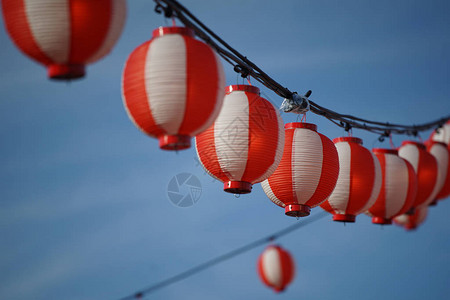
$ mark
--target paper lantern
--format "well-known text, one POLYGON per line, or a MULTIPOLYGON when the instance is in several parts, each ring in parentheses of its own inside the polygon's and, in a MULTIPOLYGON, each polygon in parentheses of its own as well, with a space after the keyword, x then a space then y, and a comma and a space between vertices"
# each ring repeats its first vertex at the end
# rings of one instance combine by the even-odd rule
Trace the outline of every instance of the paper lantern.
POLYGON ((284 140, 283 123, 278 111, 270 102, 259 96, 259 90, 256 86, 242 85, 233 85, 227 87, 223 106, 214 124, 204 132, 196 137, 196 146, 198 157, 202 165, 210 175, 224 183, 224 190, 231 193, 240 194, 250 193, 253 184, 266 179, 275 171, 282 157, 284 140))
POLYGON ((417 193, 412 207, 415 208, 424 205, 430 204, 435 198, 439 191, 436 187, 438 172, 436 159, 431 154, 427 152, 424 144, 412 141, 404 141, 398 151, 398 155, 402 158, 408 161, 412 165, 417 176, 417 193))
POLYGON ((428 212, 428 207, 426 206, 422 206, 424 207, 417 208, 413 214, 403 214, 394 218, 394 223, 405 228, 407 230, 413 230, 415 229, 424 222, 427 216, 428 212))
POLYGON ((333 214, 333 221, 350 222, 354 222, 357 215, 365 211, 373 205, 379 194, 382 180, 380 163, 376 157, 367 149, 362 146, 362 140, 355 137, 341 137, 333 140, 337 149, 339 157, 339 165, 340 167, 338 179, 334 190, 327 200, 320 205, 323 209, 333 214))
POLYGON ((213 123, 219 112, 223 102, 224 90, 224 75, 220 59, 209 46, 194 38, 193 30, 183 27, 161 27, 153 31, 153 38, 136 48, 129 57, 125 65, 122 80, 122 89, 124 105, 130 118, 138 128, 148 135, 159 139, 160 148, 166 150, 182 150, 190 147, 191 138, 205 130, 213 123))
POLYGON ((450 120, 440 128, 432 132, 431 136, 431 140, 444 143, 448 145, 450 144, 450 120))
POLYGON ((263 283, 277 292, 283 291, 289 283, 293 280, 295 273, 295 265, 293 260, 290 254, 285 250, 279 246, 275 245, 272 245, 267 247, 259 257, 258 262, 258 273, 263 283))
POLYGON ((373 151, 380 163, 382 174, 382 183, 380 193, 375 202, 366 213, 372 217, 372 223, 379 224, 391 224, 394 217, 407 212, 413 206, 417 191, 417 178, 412 165, 407 161, 398 156, 398 151, 393 149, 385 149, 375 148, 373 151))
POLYGON ((339 172, 339 160, 337 151, 332 141, 325 136, 317 132, 317 126, 309 123, 289 123, 285 125, 285 143, 283 156, 279 166, 273 174, 266 180, 261 183, 264 191, 271 201, 281 207, 285 208, 285 214, 294 217, 303 217, 310 214, 310 208, 320 205, 331 193, 335 187, 339 172))
POLYGON ((437 182, 435 188, 438 191, 434 199, 430 204, 440 199, 444 199, 450 195, 450 147, 443 143, 434 141, 429 141, 427 148, 428 152, 433 155, 437 162, 438 174, 437 178, 437 182))
POLYGON ((120 36, 125 21, 126 9, 126 4, 125 0, 42 0, 2 0, 2 11, 7 31, 18 48, 28 56, 47 67, 49 77, 53 79, 73 79, 83 77, 85 73, 85 65, 96 61, 108 54, 111 50, 120 36))

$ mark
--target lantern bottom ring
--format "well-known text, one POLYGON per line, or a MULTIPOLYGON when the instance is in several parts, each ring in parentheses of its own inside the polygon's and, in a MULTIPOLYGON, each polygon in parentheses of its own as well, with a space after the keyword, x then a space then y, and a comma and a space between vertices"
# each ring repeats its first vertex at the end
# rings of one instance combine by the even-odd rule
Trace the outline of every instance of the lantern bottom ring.
POLYGON ((416 208, 415 207, 411 207, 405 214, 410 215, 414 215, 415 211, 416 213, 416 208))
POLYGON ((246 194, 251 192, 252 188, 252 184, 248 182, 242 181, 229 181, 224 183, 224 191, 229 193, 238 194, 246 194))
POLYGON ((434 200, 428 205, 431 206, 437 206, 438 202, 438 200, 434 200))
POLYGON ((57 80, 65 80, 76 79, 81 78, 85 76, 85 65, 81 64, 50 64, 47 69, 49 78, 57 80))
POLYGON ((345 222, 354 223, 356 219, 356 216, 351 214, 334 214, 333 217, 333 221, 341 222, 345 222))
POLYGON ((388 225, 392 224, 392 219, 385 218, 381 217, 374 217, 373 216, 372 221, 373 224, 388 225))
POLYGON ((298 204, 289 204, 285 206, 285 213, 287 216, 296 217, 304 217, 310 215, 310 207, 306 205, 298 204))
POLYGON ((163 135, 159 137, 159 147, 164 150, 176 150, 174 151, 183 150, 191 147, 191 137, 187 135, 163 135))

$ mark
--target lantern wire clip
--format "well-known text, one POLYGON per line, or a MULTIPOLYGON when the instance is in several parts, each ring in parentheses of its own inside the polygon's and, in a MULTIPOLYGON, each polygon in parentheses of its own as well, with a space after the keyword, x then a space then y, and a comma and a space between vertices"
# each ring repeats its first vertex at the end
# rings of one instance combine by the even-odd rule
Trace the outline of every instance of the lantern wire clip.
POLYGON ((160 0, 154 0, 156 4, 155 7, 154 11, 159 14, 163 13, 164 11, 164 15, 166 18, 170 18, 174 17, 174 13, 172 7, 170 7, 167 3, 166 6, 163 5, 160 0))
POLYGON ((304 114, 309 111, 310 111, 310 105, 308 97, 311 95, 312 91, 310 90, 304 95, 298 95, 297 92, 292 93, 290 98, 285 98, 282 103, 280 109, 284 111, 285 112, 289 112, 299 114, 304 114))
POLYGON ((243 66, 239 65, 235 65, 234 67, 234 71, 237 73, 241 74, 242 79, 243 78, 247 78, 247 76, 248 76, 250 72, 249 69, 243 66))

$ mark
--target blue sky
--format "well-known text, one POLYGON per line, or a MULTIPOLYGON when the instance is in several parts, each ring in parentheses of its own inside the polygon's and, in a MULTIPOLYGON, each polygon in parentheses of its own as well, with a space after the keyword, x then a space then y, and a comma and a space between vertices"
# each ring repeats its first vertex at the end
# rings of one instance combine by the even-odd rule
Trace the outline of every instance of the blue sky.
MULTIPOLYGON (((251 194, 237 198, 222 191, 222 185, 206 175, 196 161, 194 149, 175 153, 159 151, 157 141, 144 136, 129 120, 121 103, 120 78, 124 62, 131 51, 150 37, 152 29, 165 24, 164 17, 153 13, 154 3, 149 0, 129 0, 126 28, 111 55, 88 68, 86 79, 70 83, 47 81, 44 68, 25 57, 14 47, 5 32, 4 26, 0 26, 0 89, 1 93, 0 110, 0 299, 116 299, 267 234, 299 221, 284 216, 283 210, 271 203, 258 184, 251 194), (168 201, 166 187, 172 177, 184 171, 198 176, 204 189, 198 203, 188 208, 178 208, 168 201)), ((321 105, 338 111, 370 119, 408 124, 423 123, 448 115, 450 108, 450 3, 445 1, 213 1, 187 0, 181 2, 230 44, 256 63, 275 79, 293 91, 303 92, 313 89, 312 99, 321 105)), ((260 247, 197 275, 153 294, 154 299, 273 299, 277 298, 328 299, 447 299, 450 288, 450 203, 448 199, 431 208, 426 223, 415 232, 407 232, 395 226, 381 228, 372 224, 367 216, 359 216, 356 223, 345 226, 332 222, 330 216, 280 239, 279 243, 290 251, 296 260, 297 276, 284 294, 276 295, 262 284, 256 274, 256 259, 264 247, 260 247)), ((309 113, 306 120, 317 124, 320 132, 332 138, 344 135, 344 131, 323 118, 309 113)), ((366 147, 389 147, 388 142, 380 143, 375 135, 356 130, 353 135, 363 138, 366 147)), ((270 101, 279 106, 283 100, 254 81, 270 101)), ((230 66, 224 64, 228 84, 235 84, 238 78, 230 66)), ((297 116, 282 114, 285 122, 294 121, 297 116)), ((394 142, 397 146, 408 137, 394 136, 394 142)))

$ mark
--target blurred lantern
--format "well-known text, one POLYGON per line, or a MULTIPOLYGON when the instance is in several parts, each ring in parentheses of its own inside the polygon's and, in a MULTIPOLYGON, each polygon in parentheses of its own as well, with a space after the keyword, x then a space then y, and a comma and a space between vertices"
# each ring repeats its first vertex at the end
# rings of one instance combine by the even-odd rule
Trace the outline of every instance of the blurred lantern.
POLYGON ((437 174, 437 182, 435 188, 438 191, 433 200, 430 204, 440 199, 447 198, 450 194, 450 147, 443 143, 433 141, 429 141, 427 148, 429 153, 433 155, 437 162, 438 173, 437 174))
POLYGON ((153 38, 136 48, 130 55, 125 65, 122 80, 122 89, 124 104, 130 118, 138 128, 148 135, 158 138, 160 148, 166 150, 182 150, 190 147, 192 137, 207 129, 214 121, 218 114, 223 102, 224 90, 224 75, 220 59, 209 46, 194 38, 193 30, 183 27, 161 27, 153 31, 153 38))
POLYGON ((244 85, 233 85, 227 87, 223 105, 219 115, 213 125, 204 132, 196 137, 196 147, 198 156, 202 165, 211 176, 223 182, 225 192, 240 194, 251 193, 252 185, 266 179, 275 171, 282 157, 284 140, 283 123, 277 109, 267 100, 259 96, 259 90, 256 86, 244 85))
POLYGON ((97 61, 109 53, 121 34, 125 20, 126 10, 126 0, 98 0, 94 1, 86 0, 2 0, 2 11, 7 30, 17 47, 28 56, 47 67, 49 77, 53 79, 73 79, 83 77, 85 73, 85 65, 97 61))
MULTIPOLYGON (((440 128, 432 132, 429 142, 433 141, 437 142, 441 142, 447 145, 447 149, 448 149, 450 153, 450 121, 446 121, 448 122, 440 128)), ((447 176, 444 185, 436 197, 436 199, 440 200, 446 198, 450 196, 450 158, 447 170, 447 176)))
POLYGON ((450 120, 440 128, 432 132, 430 139, 434 141, 445 143, 445 144, 450 145, 450 120))
POLYGON ((262 182, 262 186, 266 194, 270 200, 281 207, 285 207, 285 214, 289 216, 298 217, 303 217, 310 214, 310 208, 320 205, 332 192, 335 187, 339 172, 339 160, 337 150, 331 140, 316 131, 317 129, 316 125, 307 123, 289 123, 285 125, 285 143, 283 156, 279 166, 273 174, 266 180, 262 182))
POLYGON ((407 212, 413 206, 417 191, 417 177, 411 164, 407 161, 399 157, 397 150, 376 148, 372 150, 380 162, 382 174, 382 183, 380 192, 378 197, 374 204, 369 209, 366 213, 372 217, 372 223, 379 224, 391 224, 394 217, 407 212))
POLYGON ((333 214, 333 221, 354 222, 357 215, 365 211, 373 205, 379 194, 382 180, 380 163, 376 157, 367 149, 362 146, 362 140, 355 137, 341 137, 333 140, 337 149, 339 157, 339 174, 335 189, 327 200, 320 205, 323 209, 333 214))
POLYGON ((428 207, 426 206, 422 206, 424 207, 417 208, 413 214, 412 215, 408 214, 403 214, 394 218, 394 223, 405 228, 407 230, 411 230, 415 229, 421 224, 424 222, 427 216, 428 212, 428 207))
POLYGON ((295 273, 295 264, 290 254, 285 250, 279 246, 275 245, 269 245, 263 252, 259 257, 258 262, 258 272, 260 277, 264 284, 273 289, 277 292, 283 291, 289 283, 293 280, 295 273))
POLYGON ((408 161, 412 165, 417 176, 417 193, 413 204, 411 214, 415 208, 424 205, 430 204, 435 198, 439 191, 436 187, 438 175, 438 171, 436 159, 431 154, 427 152, 424 144, 412 141, 404 141, 398 151, 398 155, 402 158, 408 161))

